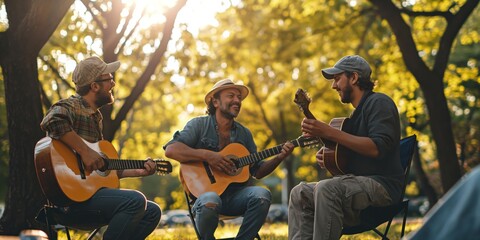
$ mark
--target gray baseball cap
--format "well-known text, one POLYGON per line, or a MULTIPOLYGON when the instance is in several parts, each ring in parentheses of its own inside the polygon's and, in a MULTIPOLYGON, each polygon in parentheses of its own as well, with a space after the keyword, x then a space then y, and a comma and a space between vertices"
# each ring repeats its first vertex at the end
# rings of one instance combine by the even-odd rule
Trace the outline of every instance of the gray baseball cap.
POLYGON ((98 57, 94 56, 95 57, 90 57, 83 60, 79 62, 73 72, 72 79, 75 84, 77 88, 80 87, 86 86, 90 84, 96 80, 101 75, 115 72, 120 66, 120 62, 116 61, 111 63, 106 63, 98 57))
POLYGON ((342 73, 346 71, 351 72, 357 72, 361 78, 370 79, 371 71, 372 73, 369 63, 363 58, 357 55, 352 55, 350 56, 346 56, 340 59, 333 67, 322 69, 323 76, 327 79, 333 79, 334 75, 342 73))

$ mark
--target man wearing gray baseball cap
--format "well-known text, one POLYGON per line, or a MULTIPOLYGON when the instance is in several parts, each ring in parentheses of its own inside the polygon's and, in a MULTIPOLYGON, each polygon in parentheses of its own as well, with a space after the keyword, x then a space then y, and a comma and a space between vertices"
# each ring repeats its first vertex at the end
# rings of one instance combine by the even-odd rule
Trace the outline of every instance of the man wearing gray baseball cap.
MULTIPOLYGON (((74 150, 85 169, 85 184, 89 178, 100 175, 99 170, 107 174, 116 174, 115 178, 147 176, 156 172, 156 164, 148 157, 142 169, 132 169, 105 171, 106 162, 100 152, 99 141, 103 139, 102 128, 102 115, 98 108, 113 103, 114 99, 112 92, 116 84, 112 74, 120 68, 120 62, 106 63, 98 57, 89 57, 79 62, 73 72, 72 79, 76 87, 76 94, 66 99, 60 100, 51 107, 41 123, 41 127, 50 138, 57 140, 74 150)), ((157 204, 147 200, 141 192, 134 190, 119 189, 111 186, 107 179, 95 178, 102 182, 89 187, 93 189, 99 188, 91 197, 84 201, 72 203, 65 208, 62 217, 72 223, 73 227, 81 225, 80 229, 89 228, 93 229, 106 225, 109 225, 103 236, 104 239, 145 239, 158 225, 161 215, 161 210, 157 204)), ((70 169, 66 168, 64 172, 68 173, 70 169)), ((81 194, 81 189, 74 189, 81 194)), ((55 203, 54 198, 49 200, 55 203)))
POLYGON ((292 189, 290 196, 288 216, 289 230, 289 239, 340 239, 344 226, 354 226, 360 223, 360 211, 370 206, 386 206, 400 201, 403 184, 403 171, 400 160, 399 146, 400 138, 400 123, 397 107, 390 97, 384 94, 373 92, 374 84, 371 80, 371 67, 365 59, 357 55, 343 57, 332 67, 323 69, 322 73, 325 78, 332 81, 332 88, 338 92, 342 103, 350 103, 355 109, 348 120, 342 130, 318 120, 304 118, 301 124, 302 133, 308 136, 315 136, 335 143, 347 150, 346 159, 332 159, 340 156, 339 149, 328 149, 324 146, 316 153, 316 159, 321 168, 325 168, 332 172, 333 178, 311 183, 302 182, 292 189), (331 170, 332 162, 340 161, 345 162, 346 167, 331 170), (335 151, 334 155, 325 153, 335 151))

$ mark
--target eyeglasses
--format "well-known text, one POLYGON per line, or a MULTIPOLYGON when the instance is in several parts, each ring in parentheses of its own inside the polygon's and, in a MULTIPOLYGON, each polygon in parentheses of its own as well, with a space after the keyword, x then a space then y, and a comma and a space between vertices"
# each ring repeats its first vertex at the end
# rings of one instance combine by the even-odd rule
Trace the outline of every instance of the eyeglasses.
POLYGON ((108 81, 115 82, 113 77, 105 79, 97 79, 93 82, 98 82, 96 83, 108 81))

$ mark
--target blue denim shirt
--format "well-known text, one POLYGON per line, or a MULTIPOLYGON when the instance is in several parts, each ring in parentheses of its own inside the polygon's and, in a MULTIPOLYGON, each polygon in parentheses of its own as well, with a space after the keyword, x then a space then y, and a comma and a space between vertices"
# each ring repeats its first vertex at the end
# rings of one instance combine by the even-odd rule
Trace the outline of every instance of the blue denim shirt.
MULTIPOLYGON (((206 149, 217 152, 223 149, 219 149, 219 138, 215 116, 208 115, 194 118, 188 121, 183 130, 177 131, 174 133, 173 138, 168 143, 163 146, 164 150, 170 144, 177 142, 181 142, 192 148, 199 149, 206 149)), ((240 143, 251 153, 257 153, 257 148, 254 142, 253 137, 249 129, 248 129, 238 122, 234 121, 230 136, 230 143, 240 143)), ((250 165, 250 172, 253 176, 263 162, 263 160, 250 165)))

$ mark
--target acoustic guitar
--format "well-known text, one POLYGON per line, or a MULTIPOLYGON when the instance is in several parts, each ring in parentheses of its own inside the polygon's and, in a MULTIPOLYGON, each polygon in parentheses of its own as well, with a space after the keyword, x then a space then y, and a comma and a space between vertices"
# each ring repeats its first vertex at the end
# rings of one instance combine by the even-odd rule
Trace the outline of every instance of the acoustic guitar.
MULTIPOLYGON (((249 167, 245 167, 266 158, 279 154, 282 149, 282 145, 278 145, 274 147, 258 152, 251 154, 249 152, 244 146, 238 143, 231 143, 219 152, 222 156, 226 156, 235 163, 236 171, 230 174, 210 168, 208 164, 202 161, 182 162, 180 166, 180 174, 182 183, 188 192, 195 197, 197 197, 206 192, 215 192, 220 196, 231 183, 242 183, 248 181, 250 174, 249 167)), ((304 137, 302 136, 291 141, 295 147, 304 147, 316 145, 320 142, 316 138, 304 137)))
MULTIPOLYGON (((106 166, 104 171, 97 170, 89 172, 84 169, 83 163, 79 155, 61 141, 45 137, 38 141, 35 148, 35 156, 34 160, 36 173, 43 192, 49 201, 58 206, 67 206, 73 203, 86 201, 92 197, 102 187, 119 188, 119 179, 115 170, 134 169, 144 169, 144 163, 148 160, 128 160, 118 159, 118 153, 110 142, 104 140, 94 143, 84 141, 89 147, 104 156, 105 166, 106 166)), ((171 163, 165 160, 153 160, 156 164, 156 170, 158 174, 167 174, 172 171, 172 167, 171 163)))
MULTIPOLYGON (((323 156, 325 168, 333 175, 340 175, 345 174, 350 172, 348 168, 348 155, 350 150, 343 146, 335 142, 323 139, 318 140, 323 143, 323 156)), ((309 109, 309 105, 311 100, 306 91, 302 89, 298 89, 295 95, 294 101, 302 111, 307 119, 316 119, 309 109)), ((344 130, 344 128, 349 119, 344 117, 340 118, 334 118, 330 121, 329 125, 334 128, 341 130, 344 130)))

